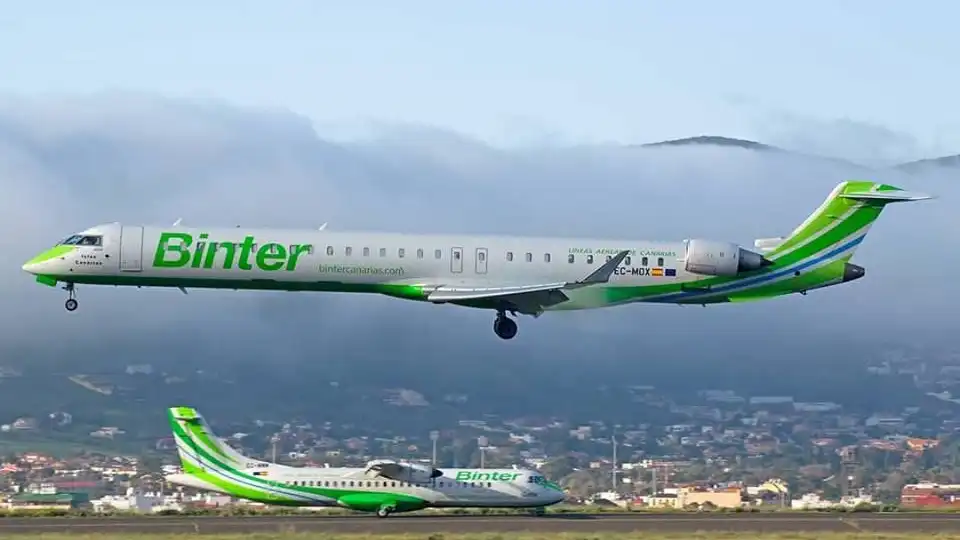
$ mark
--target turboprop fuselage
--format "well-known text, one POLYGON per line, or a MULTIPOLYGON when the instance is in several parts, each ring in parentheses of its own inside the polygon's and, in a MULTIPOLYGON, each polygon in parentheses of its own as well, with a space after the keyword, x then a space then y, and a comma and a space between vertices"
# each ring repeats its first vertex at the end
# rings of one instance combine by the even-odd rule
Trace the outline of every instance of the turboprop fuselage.
POLYGON ((547 311, 592 309, 636 302, 683 304, 708 304, 748 301, 807 291, 862 278, 864 269, 848 262, 886 203, 930 198, 885 185, 866 182, 845 182, 837 186, 817 211, 786 237, 757 241, 755 251, 730 242, 702 239, 674 241, 463 235, 438 235, 255 228, 160 227, 109 223, 93 227, 68 237, 22 266, 40 282, 52 286, 63 282, 70 294, 66 309, 76 310, 75 289, 76 284, 152 287, 200 288, 361 293, 376 293, 404 299, 497 310, 494 331, 505 340, 516 335, 516 323, 504 314, 508 312, 538 316, 547 311))
POLYGON ((436 468, 430 465, 384 459, 372 460, 363 467, 298 467, 260 461, 243 455, 217 436, 197 410, 189 407, 170 407, 168 414, 183 472, 165 476, 169 482, 202 490, 218 492, 249 500, 273 505, 294 506, 337 506, 365 512, 376 512, 378 516, 385 517, 392 513, 413 511, 429 508, 526 508, 540 510, 563 501, 565 496, 561 487, 547 479, 539 471, 523 468, 495 469, 436 468))

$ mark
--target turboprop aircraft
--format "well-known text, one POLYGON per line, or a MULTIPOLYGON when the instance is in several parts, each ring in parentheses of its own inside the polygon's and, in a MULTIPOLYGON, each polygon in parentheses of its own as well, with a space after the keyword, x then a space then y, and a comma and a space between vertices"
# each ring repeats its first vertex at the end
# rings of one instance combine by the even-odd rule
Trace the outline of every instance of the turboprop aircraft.
POLYGON ((864 276, 865 269, 848 261, 888 203, 929 199, 930 195, 908 192, 891 185, 861 181, 841 182, 809 217, 786 236, 756 240, 753 251, 727 241, 695 239, 671 242, 656 241, 506 236, 439 235, 252 228, 190 228, 181 226, 159 227, 114 223, 99 225, 71 235, 22 265, 39 282, 53 287, 62 282, 67 293, 66 310, 77 310, 76 284, 152 287, 198 288, 376 293, 404 299, 495 310, 494 333, 505 340, 517 334, 517 324, 506 313, 538 316, 548 311, 591 309, 638 302, 699 305, 760 300, 849 282, 864 276))
POLYGON ((172 407, 167 410, 182 466, 182 473, 167 475, 166 480, 173 483, 272 505, 297 506, 336 506, 364 512, 375 512, 381 518, 392 513, 414 511, 426 508, 528 508, 541 515, 545 507, 561 502, 565 497, 562 489, 534 470, 516 468, 506 469, 439 469, 426 465, 388 460, 374 460, 359 468, 309 467, 286 466, 248 458, 215 436, 199 412, 189 407, 172 407))

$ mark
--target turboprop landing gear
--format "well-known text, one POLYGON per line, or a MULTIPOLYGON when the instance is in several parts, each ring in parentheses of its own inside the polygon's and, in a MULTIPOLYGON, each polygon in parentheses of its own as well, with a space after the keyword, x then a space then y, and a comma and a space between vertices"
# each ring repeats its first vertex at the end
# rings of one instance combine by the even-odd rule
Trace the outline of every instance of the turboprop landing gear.
POLYGON ((76 310, 78 307, 78 303, 76 299, 75 286, 73 283, 69 283, 63 288, 68 291, 68 298, 65 303, 66 310, 71 312, 76 310))
POLYGON ((383 518, 385 518, 389 516, 392 510, 392 507, 384 505, 379 508, 378 509, 376 513, 378 517, 383 518))
POLYGON ((517 323, 508 317, 505 312, 501 310, 497 314, 494 324, 494 331, 499 338, 506 340, 512 339, 517 334, 518 328, 517 323))

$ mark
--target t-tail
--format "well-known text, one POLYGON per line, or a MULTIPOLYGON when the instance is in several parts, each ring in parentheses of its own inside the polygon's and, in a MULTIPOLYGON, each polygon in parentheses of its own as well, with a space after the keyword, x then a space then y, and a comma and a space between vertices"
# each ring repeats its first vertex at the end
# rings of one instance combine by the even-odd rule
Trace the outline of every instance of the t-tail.
POLYGON ((866 181, 846 181, 837 185, 818 208, 788 235, 784 238, 758 239, 754 245, 765 258, 773 262, 770 272, 782 272, 787 279, 782 283, 794 289, 805 290, 856 280, 864 276, 866 269, 849 261, 887 204, 932 199, 932 195, 907 191, 891 185, 866 181))

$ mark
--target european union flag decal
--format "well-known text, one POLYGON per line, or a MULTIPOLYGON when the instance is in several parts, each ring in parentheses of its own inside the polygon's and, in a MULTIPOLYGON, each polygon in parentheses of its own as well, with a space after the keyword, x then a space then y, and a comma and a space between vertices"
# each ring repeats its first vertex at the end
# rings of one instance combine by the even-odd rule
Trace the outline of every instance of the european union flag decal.
POLYGON ((665 277, 666 276, 671 276, 675 277, 676 275, 676 269, 670 268, 666 268, 664 272, 665 277))

